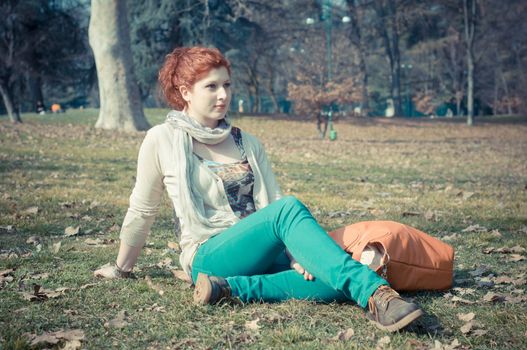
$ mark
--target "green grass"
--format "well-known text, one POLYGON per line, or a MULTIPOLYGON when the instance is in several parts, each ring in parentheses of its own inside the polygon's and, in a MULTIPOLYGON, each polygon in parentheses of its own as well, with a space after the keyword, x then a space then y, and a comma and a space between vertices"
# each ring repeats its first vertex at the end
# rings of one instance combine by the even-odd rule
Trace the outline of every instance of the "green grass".
MULTIPOLYGON (((172 209, 166 197, 137 268, 138 280, 103 281, 94 279, 92 273, 97 267, 114 259, 118 245, 92 246, 85 242, 87 238, 118 239, 118 233, 112 226, 121 224, 134 181, 136 156, 143 134, 114 133, 91 128, 97 117, 96 109, 42 116, 23 115, 24 125, 13 126, 4 118, 0 122, 0 270, 15 269, 12 281, 0 282, 0 349, 28 348, 24 333, 40 334, 61 329, 82 329, 87 337, 82 343, 85 348, 253 348, 352 349, 375 348, 386 333, 377 330, 366 321, 363 311, 352 304, 316 304, 304 301, 292 301, 276 304, 229 305, 197 307, 192 304, 192 290, 182 282, 173 278, 170 270, 155 265, 168 256, 177 266, 178 255, 167 248, 167 241, 174 241, 172 209), (19 292, 30 292, 34 283, 48 289, 71 288, 58 298, 39 302, 25 301, 19 292), (104 326, 124 309, 128 314, 126 327, 119 329, 104 326), (337 333, 352 327, 356 334, 347 342, 335 340, 337 333), (66 226, 80 226, 83 234, 77 237, 63 237, 66 226), (146 284, 145 275, 149 277, 165 291, 162 296, 146 284), (257 319, 260 327, 257 331, 246 329, 246 323, 257 319), (29 236, 40 236, 40 247, 26 242, 29 236), (38 214, 25 214, 24 209, 38 205, 38 214), (35 280, 37 273, 49 273, 47 278, 35 280), (54 253, 53 244, 61 241, 60 251, 54 253), (83 289, 79 288, 90 283, 96 285, 83 289)), ((527 261, 512 262, 510 254, 484 254, 484 248, 527 246, 527 125, 523 120, 485 120, 471 129, 458 122, 416 121, 357 120, 337 123, 338 142, 318 140, 313 123, 245 117, 234 119, 235 124, 261 138, 266 147, 284 192, 295 195, 306 203, 325 228, 330 229, 362 220, 391 219, 415 226, 437 237, 454 237, 448 242, 456 248, 456 288, 450 293, 475 302, 471 304, 456 303, 445 296, 446 292, 421 292, 404 295, 416 300, 428 314, 407 331, 389 335, 390 341, 386 348, 424 349, 434 347, 435 340, 447 345, 457 339, 466 349, 527 348, 527 303, 485 302, 481 298, 489 291, 515 296, 525 295, 526 283, 478 287, 477 278, 468 273, 483 264, 488 267, 487 277, 506 276, 526 280, 527 261), (487 331, 485 335, 463 334, 457 314, 474 312, 480 329, 487 331), (485 227, 484 232, 461 232, 473 223, 485 227), (474 289, 473 294, 461 295, 468 288, 474 289)), ((163 121, 165 110, 146 110, 152 125, 163 121)))

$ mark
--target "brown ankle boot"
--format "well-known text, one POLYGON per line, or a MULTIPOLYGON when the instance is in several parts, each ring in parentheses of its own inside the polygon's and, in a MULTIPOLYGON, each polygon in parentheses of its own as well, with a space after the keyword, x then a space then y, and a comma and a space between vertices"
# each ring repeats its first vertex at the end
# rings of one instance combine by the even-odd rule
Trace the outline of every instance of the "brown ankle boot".
POLYGON ((405 327, 425 313, 415 304, 404 301, 397 292, 388 286, 384 285, 379 287, 369 299, 368 303, 369 311, 366 316, 370 320, 375 323, 378 328, 392 332, 397 331, 405 327))
POLYGON ((203 305, 210 304, 214 304, 219 302, 224 299, 227 299, 231 297, 231 289, 227 282, 224 278, 220 277, 210 276, 202 273, 198 273, 193 298, 195 304, 203 305))

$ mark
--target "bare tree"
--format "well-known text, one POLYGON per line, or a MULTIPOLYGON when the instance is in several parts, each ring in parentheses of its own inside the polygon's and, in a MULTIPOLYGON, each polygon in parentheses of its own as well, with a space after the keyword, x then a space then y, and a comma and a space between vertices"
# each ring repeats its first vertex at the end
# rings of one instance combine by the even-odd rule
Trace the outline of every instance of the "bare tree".
POLYGON ((358 14, 359 8, 356 3, 356 0, 347 0, 347 4, 349 12, 349 22, 350 26, 349 33, 350 42, 354 47, 357 53, 358 59, 358 66, 361 77, 361 88, 362 92, 361 107, 361 116, 367 116, 369 108, 368 83, 368 74, 366 64, 366 55, 367 57, 365 46, 362 41, 361 28, 359 22, 359 18, 358 14))
POLYGON ((476 24, 476 18, 477 0, 463 0, 464 28, 466 48, 467 70, 467 125, 473 125, 474 111, 474 43, 476 24))
POLYGON ((403 114, 402 110, 401 95, 401 74, 399 42, 399 28, 397 16, 397 12, 398 8, 396 0, 379 0, 373 2, 375 11, 377 14, 377 19, 376 24, 377 30, 382 39, 386 55, 389 62, 390 68, 391 86, 390 93, 395 103, 395 114, 399 116, 403 114))
POLYGON ((95 126, 99 128, 129 131, 147 130, 150 126, 144 115, 138 86, 134 76, 126 2, 119 0, 91 0, 91 15, 89 27, 89 43, 93 50, 96 64, 99 86, 100 101, 101 105, 98 119, 95 126))

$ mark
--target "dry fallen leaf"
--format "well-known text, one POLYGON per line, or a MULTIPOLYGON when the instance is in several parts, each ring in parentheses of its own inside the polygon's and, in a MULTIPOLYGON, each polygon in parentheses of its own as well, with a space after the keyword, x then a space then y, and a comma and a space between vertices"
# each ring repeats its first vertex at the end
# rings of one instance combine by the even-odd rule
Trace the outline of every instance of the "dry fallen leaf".
POLYGON ((35 273, 37 274, 33 274, 28 277, 30 279, 47 279, 49 277, 49 273, 35 273))
POLYGON ((518 245, 515 246, 510 248, 506 247, 502 247, 498 248, 492 247, 486 248, 482 251, 486 254, 494 253, 511 254, 509 253, 521 254, 525 252, 525 248, 522 247, 518 245))
POLYGON ((488 292, 482 299, 487 302, 497 302, 504 301, 505 299, 505 297, 503 295, 492 292, 488 292))
POLYGON ((525 256, 518 254, 511 254, 509 259, 511 262, 515 262, 524 261, 526 259, 525 256))
POLYGON ((461 231, 462 232, 470 233, 474 232, 478 232, 480 233, 489 231, 485 227, 478 225, 480 224, 474 224, 476 225, 471 225, 461 231))
POLYGON ((502 237, 502 235, 499 231, 498 229, 495 229, 491 231, 490 234, 495 237, 500 238, 502 237))
POLYGON ((454 287, 452 290, 456 292, 457 294, 461 295, 465 295, 469 294, 470 295, 474 294, 475 290, 476 289, 468 288, 454 287))
MULTIPOLYGON (((152 311, 156 312, 165 313, 166 311, 164 306, 160 306, 156 303, 154 303, 154 304, 150 306, 145 308, 144 310, 148 311, 152 311)), ((142 311, 142 309, 139 310, 142 311)))
POLYGON ((164 292, 161 287, 153 282, 150 276, 147 275, 145 278, 147 284, 150 288, 154 290, 160 295, 164 295, 164 292))
POLYGON ((245 324, 245 328, 252 331, 257 331, 262 327, 258 325, 258 323, 260 320, 260 318, 257 318, 251 321, 246 321, 245 324))
POLYGON ((527 251, 526 250, 526 249, 520 246, 521 245, 517 245, 510 248, 510 250, 513 254, 514 253, 520 254, 527 251))
POLYGON ((168 248, 175 250, 177 252, 181 251, 180 250, 180 245, 176 242, 168 242, 167 244, 168 248))
POLYGON ((472 321, 476 315, 472 312, 464 314, 463 313, 457 314, 458 319, 467 322, 472 321))
POLYGON ((349 328, 341 331, 336 335, 335 340, 344 341, 349 341, 354 335, 354 330, 353 328, 349 328))
POLYGON ((45 333, 39 336, 32 334, 26 334, 31 342, 30 346, 34 347, 41 343, 49 344, 54 345, 62 341, 77 341, 79 342, 85 339, 85 336, 83 331, 79 329, 74 329, 72 330, 66 330, 68 331, 61 330, 57 330, 59 331, 45 333))
POLYGON ((165 258, 156 264, 156 266, 160 268, 169 267, 172 265, 173 260, 171 258, 167 257, 165 258))
POLYGON ((31 244, 36 245, 40 244, 40 237, 35 235, 28 237, 26 241, 27 244, 31 244))
POLYGON ((385 336, 381 338, 380 338, 377 343, 378 346, 383 347, 391 342, 391 338, 389 336, 385 336))
POLYGON ((81 348, 82 347, 82 343, 78 340, 69 340, 71 341, 67 341, 61 349, 62 350, 76 350, 81 348))
POLYGON ((455 239, 458 239, 460 236, 456 233, 452 233, 451 235, 447 235, 440 238, 444 241, 451 241, 455 239))
POLYGON ((39 210, 38 206, 34 206, 27 208, 22 211, 21 213, 27 215, 34 215, 38 213, 39 211, 39 210))
POLYGON ((424 216, 427 221, 431 221, 435 219, 436 218, 436 214, 432 211, 431 210, 427 210, 424 215, 424 216))
POLYGON ((117 316, 113 319, 105 323, 104 326, 108 328, 115 328, 120 329, 125 327, 129 324, 126 320, 128 314, 125 310, 121 310, 123 311, 118 312, 117 316))
POLYGON ((0 271, 0 277, 11 275, 14 273, 14 269, 8 269, 0 271))
POLYGON ((79 287, 79 290, 82 290, 93 287, 98 285, 98 283, 90 283, 83 285, 79 287))
POLYGON ((465 299, 455 296, 453 296, 451 300, 454 302, 458 302, 466 304, 474 304, 475 302, 465 299))
POLYGON ((486 330, 477 329, 477 330, 472 331, 472 334, 476 336, 480 336, 484 335, 489 332, 486 330))
POLYGON ((13 281, 14 279, 14 270, 12 269, 8 269, 6 270, 0 271, 0 287, 2 287, 4 283, 8 283, 13 281))
POLYGON ((527 296, 521 295, 515 297, 511 295, 506 295, 505 298, 505 302, 507 303, 514 304, 527 302, 527 296))
POLYGON ((474 192, 470 192, 466 191, 467 192, 462 192, 462 196, 463 200, 467 200, 473 197, 475 193, 474 192))
POLYGON ((55 254, 59 252, 61 247, 61 241, 58 242, 53 244, 52 246, 52 250, 55 254))
POLYGON ((65 231, 65 236, 69 237, 72 236, 78 235, 80 232, 80 226, 75 227, 69 226, 67 228, 66 226, 64 233, 65 231))
POLYGON ((87 238, 84 242, 88 245, 96 246, 100 246, 109 245, 115 243, 115 240, 113 239, 108 239, 94 238, 96 239, 91 238, 87 238))
POLYGON ((64 287, 58 288, 54 290, 48 290, 44 288, 40 285, 34 284, 33 287, 33 293, 22 292, 20 293, 25 300, 32 301, 43 301, 48 299, 52 299, 60 297, 67 291, 71 289, 64 287))
POLYGON ((461 344, 460 343, 458 340, 459 339, 454 339, 451 343, 451 344, 445 346, 444 350, 453 350, 459 348, 461 344))
POLYGON ((121 228, 118 224, 114 223, 108 230, 108 232, 118 232, 122 229, 121 228))
POLYGON ((186 273, 182 270, 173 269, 171 271, 176 279, 182 280, 183 281, 187 283, 192 283, 191 279, 188 275, 187 273, 186 273))
POLYGON ((467 322, 467 323, 463 325, 460 329, 463 334, 465 334, 469 333, 474 325, 473 322, 467 322))

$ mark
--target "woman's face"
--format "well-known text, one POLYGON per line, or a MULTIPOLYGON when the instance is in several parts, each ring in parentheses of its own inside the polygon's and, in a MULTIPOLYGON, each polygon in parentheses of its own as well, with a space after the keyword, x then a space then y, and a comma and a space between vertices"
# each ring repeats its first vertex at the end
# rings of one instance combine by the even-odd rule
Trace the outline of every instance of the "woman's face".
POLYGON ((220 67, 210 70, 206 76, 197 82, 189 89, 181 86, 180 91, 187 104, 185 108, 186 113, 204 126, 215 128, 220 120, 224 118, 228 110, 231 100, 230 77, 226 67, 220 67))

